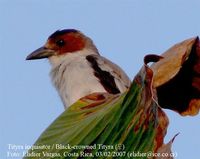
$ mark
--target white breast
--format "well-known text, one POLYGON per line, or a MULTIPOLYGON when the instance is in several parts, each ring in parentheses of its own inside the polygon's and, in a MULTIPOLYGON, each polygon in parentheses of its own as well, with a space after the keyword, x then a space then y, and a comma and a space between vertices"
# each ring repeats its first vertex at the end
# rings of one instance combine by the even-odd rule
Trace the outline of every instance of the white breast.
MULTIPOLYGON (((75 102, 82 97, 95 92, 106 92, 102 85, 99 82, 97 78, 93 75, 93 71, 89 64, 85 58, 86 55, 87 57, 87 53, 83 54, 82 51, 79 55, 79 53, 72 54, 62 58, 61 62, 59 59, 52 59, 51 57, 50 61, 53 63, 53 67, 51 71, 51 75, 53 83, 58 91, 64 104, 65 108, 66 108, 75 102)), ((88 52, 89 55, 92 52, 88 52)))
POLYGON ((82 97, 83 97, 89 94, 97 92, 107 92, 104 88, 99 81, 99 79, 94 75, 94 71, 90 64, 86 59, 86 56, 89 55, 93 54, 97 56, 98 58, 98 63, 101 67, 102 69, 107 71, 111 73, 115 80, 116 84, 120 91, 120 92, 124 92, 130 84, 130 80, 129 79, 123 71, 116 65, 112 63, 106 59, 98 55, 90 50, 82 50, 82 51, 74 53, 70 53, 66 55, 55 57, 54 56, 49 59, 52 64, 53 67, 51 71, 51 75, 53 83, 58 91, 64 104, 65 108, 69 107, 72 104, 82 97))

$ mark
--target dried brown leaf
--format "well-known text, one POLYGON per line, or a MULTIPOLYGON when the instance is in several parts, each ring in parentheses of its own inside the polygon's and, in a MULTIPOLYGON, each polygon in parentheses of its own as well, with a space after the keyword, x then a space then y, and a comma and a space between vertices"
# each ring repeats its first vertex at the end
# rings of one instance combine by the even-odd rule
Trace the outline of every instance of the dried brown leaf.
POLYGON ((157 153, 157 157, 154 158, 157 159, 173 159, 176 155, 174 152, 173 154, 171 150, 172 146, 172 145, 174 141, 178 134, 177 134, 166 144, 164 144, 158 149, 156 155, 157 153))
POLYGON ((194 115, 198 114, 200 107, 200 42, 198 36, 184 41, 175 45, 160 56, 164 57, 158 61, 159 62, 154 63, 151 67, 154 73, 153 84, 157 91, 158 101, 159 105, 163 108, 167 108, 176 111, 182 115, 194 115))

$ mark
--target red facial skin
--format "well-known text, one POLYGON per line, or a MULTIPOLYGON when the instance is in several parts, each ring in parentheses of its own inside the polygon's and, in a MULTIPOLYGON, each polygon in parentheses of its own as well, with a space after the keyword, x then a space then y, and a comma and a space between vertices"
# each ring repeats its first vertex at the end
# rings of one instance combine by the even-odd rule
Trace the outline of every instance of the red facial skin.
POLYGON ((46 47, 48 48, 56 51, 58 55, 61 55, 67 53, 72 53, 81 50, 85 47, 85 38, 78 32, 75 33, 71 32, 72 33, 68 33, 61 35, 59 35, 54 37, 50 37, 47 42, 46 47), (60 39, 61 40, 64 42, 61 44, 59 44, 60 39))

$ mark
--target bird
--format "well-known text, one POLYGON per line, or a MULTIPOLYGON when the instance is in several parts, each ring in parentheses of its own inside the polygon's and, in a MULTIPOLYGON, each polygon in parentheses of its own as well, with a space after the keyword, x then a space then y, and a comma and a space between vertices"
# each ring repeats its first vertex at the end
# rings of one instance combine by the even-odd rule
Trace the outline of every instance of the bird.
POLYGON ((102 93, 117 94, 125 92, 130 87, 131 83, 130 79, 127 75, 118 65, 114 63, 102 56, 100 54, 97 48, 91 39, 80 31, 76 29, 64 29, 62 30, 58 30, 49 36, 46 42, 43 46, 29 54, 26 58, 26 60, 33 60, 47 58, 52 66, 50 73, 51 78, 54 85, 57 90, 60 97, 64 105, 65 110, 70 107, 70 106, 83 97, 93 93, 102 93))

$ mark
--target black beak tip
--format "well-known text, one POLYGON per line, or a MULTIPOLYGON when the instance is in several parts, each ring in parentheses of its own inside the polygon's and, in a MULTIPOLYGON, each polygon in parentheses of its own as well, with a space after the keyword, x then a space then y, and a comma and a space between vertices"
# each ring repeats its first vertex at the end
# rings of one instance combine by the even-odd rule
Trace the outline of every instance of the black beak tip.
POLYGON ((26 58, 26 60, 33 60, 37 58, 33 58, 35 57, 31 54, 29 54, 26 58))
POLYGON ((31 59, 28 55, 25 60, 31 60, 31 59))

